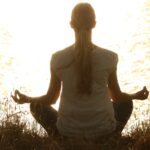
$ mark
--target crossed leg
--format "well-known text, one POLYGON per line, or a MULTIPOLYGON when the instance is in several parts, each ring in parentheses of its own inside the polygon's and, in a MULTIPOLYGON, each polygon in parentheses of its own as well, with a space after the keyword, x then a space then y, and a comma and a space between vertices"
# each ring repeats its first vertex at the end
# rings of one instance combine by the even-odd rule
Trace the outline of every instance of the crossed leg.
MULTIPOLYGON (((53 136, 59 135, 58 129, 57 129, 56 125, 58 114, 58 113, 53 107, 42 104, 36 101, 30 104, 30 110, 33 116, 37 122, 41 124, 48 134, 48 135, 53 136)), ((115 103, 113 102, 114 111, 115 113, 115 117, 117 121, 117 125, 116 132, 121 132, 124 128, 124 127, 128 121, 132 113, 133 107, 133 102, 131 101, 127 101, 129 102, 121 102, 115 103)))
POLYGON ((34 103, 33 101, 30 105, 30 109, 31 113, 37 122, 42 125, 42 126, 46 131, 49 134, 47 135, 54 136, 59 135, 59 133, 56 126, 57 116, 57 112, 53 107, 42 104, 36 101, 34 103))
POLYGON ((127 123, 132 113, 133 109, 133 101, 129 101, 125 102, 120 102, 114 103, 113 101, 114 113, 115 111, 115 116, 117 123, 116 132, 121 132, 124 128, 124 127, 127 123))

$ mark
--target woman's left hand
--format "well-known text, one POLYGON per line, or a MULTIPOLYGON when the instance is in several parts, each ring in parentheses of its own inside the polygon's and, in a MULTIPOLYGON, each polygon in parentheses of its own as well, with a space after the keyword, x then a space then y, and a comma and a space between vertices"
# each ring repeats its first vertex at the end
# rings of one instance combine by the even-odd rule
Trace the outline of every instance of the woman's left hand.
POLYGON ((16 103, 21 104, 28 103, 29 101, 27 96, 21 93, 17 90, 15 90, 14 95, 11 95, 11 96, 16 103))
POLYGON ((146 87, 145 85, 142 90, 141 90, 136 93, 135 94, 135 99, 144 100, 148 98, 149 92, 146 87))

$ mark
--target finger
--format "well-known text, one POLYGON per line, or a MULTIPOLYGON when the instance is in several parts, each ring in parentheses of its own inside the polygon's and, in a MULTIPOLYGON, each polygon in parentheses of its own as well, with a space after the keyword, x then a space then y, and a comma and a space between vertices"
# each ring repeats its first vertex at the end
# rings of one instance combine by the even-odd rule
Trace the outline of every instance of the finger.
POLYGON ((20 94, 19 90, 15 90, 15 94, 18 95, 20 94))
POLYGON ((142 92, 144 95, 149 92, 146 87, 143 87, 142 92))
POLYGON ((16 98, 18 95, 18 90, 15 90, 15 91, 16 92, 14 93, 16 98))
POLYGON ((144 95, 149 95, 149 91, 146 90, 142 92, 144 92, 144 95))
POLYGON ((17 91, 16 89, 15 93, 15 97, 19 98, 18 99, 18 100, 23 96, 18 89, 17 91))
POLYGON ((147 90, 144 94, 145 94, 146 98, 148 97, 149 93, 147 90))
POLYGON ((148 92, 146 85, 145 87, 144 85, 143 90, 148 92))
POLYGON ((23 94, 19 91, 17 89, 17 94, 20 98, 24 96, 24 94, 23 94))
POLYGON ((141 91, 145 91, 146 90, 146 86, 144 86, 141 91))
POLYGON ((11 96, 16 103, 18 103, 19 102, 17 98, 15 96, 11 95, 11 96))

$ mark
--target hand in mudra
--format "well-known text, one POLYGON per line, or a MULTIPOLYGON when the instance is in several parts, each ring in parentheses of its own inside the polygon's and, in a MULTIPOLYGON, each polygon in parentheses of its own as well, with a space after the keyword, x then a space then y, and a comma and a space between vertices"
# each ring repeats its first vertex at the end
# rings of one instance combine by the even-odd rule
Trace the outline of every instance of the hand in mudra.
POLYGON ((11 96, 16 103, 21 104, 28 103, 28 97, 25 95, 21 93, 17 90, 15 90, 14 95, 11 95, 11 96))
POLYGON ((141 90, 136 93, 135 94, 136 99, 144 100, 148 98, 149 92, 145 86, 144 86, 142 90, 141 90))

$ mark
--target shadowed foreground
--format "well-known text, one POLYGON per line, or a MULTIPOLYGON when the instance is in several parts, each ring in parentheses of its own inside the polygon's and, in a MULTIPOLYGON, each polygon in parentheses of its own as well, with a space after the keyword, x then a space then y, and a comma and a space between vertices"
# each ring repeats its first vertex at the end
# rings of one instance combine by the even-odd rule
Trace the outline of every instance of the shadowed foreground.
POLYGON ((89 141, 82 139, 75 140, 71 139, 66 139, 59 137, 47 137, 47 136, 44 132, 39 134, 35 131, 36 126, 31 130, 27 128, 26 124, 24 123, 20 123, 20 118, 16 115, 12 117, 14 118, 2 120, 0 127, 0 150, 133 150, 149 150, 150 148, 150 121, 146 123, 141 124, 141 126, 133 130, 131 134, 120 138, 119 136, 112 137, 108 138, 98 139, 95 141, 89 141))

